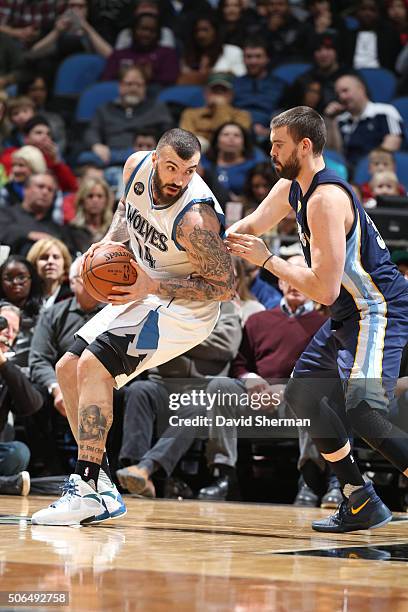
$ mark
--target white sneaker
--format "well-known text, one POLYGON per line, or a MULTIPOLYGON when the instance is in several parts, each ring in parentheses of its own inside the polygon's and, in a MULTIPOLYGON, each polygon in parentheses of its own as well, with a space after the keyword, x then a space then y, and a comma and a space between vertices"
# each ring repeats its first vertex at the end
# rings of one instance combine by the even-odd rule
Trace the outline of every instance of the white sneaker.
POLYGON ((101 496, 104 501, 109 513, 109 518, 114 519, 123 516, 127 513, 127 510, 121 495, 117 489, 116 485, 112 483, 104 471, 100 469, 97 485, 98 494, 101 496))
POLYGON ((81 476, 77 474, 71 474, 62 487, 63 493, 61 498, 44 509, 34 513, 31 520, 32 524, 49 525, 80 525, 104 520, 110 516, 104 501, 102 497, 86 482, 82 480, 81 476))

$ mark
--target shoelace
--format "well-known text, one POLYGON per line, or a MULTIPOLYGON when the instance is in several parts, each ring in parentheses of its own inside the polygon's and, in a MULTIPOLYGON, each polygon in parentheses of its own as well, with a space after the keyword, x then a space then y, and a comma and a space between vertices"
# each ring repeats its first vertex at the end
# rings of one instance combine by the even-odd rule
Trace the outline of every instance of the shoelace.
POLYGON ((73 483, 69 478, 66 478, 61 486, 59 487, 62 491, 62 497, 57 500, 50 505, 54 508, 61 503, 68 501, 68 497, 72 497, 76 495, 78 496, 77 485, 74 481, 73 483))

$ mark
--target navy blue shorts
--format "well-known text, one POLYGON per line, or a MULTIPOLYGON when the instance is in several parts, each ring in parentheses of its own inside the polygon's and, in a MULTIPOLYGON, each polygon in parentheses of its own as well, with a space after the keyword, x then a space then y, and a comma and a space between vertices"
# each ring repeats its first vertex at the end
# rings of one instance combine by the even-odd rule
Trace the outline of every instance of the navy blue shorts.
POLYGON ((392 399, 399 372, 402 352, 408 341, 408 299, 403 295, 400 300, 387 305, 386 317, 377 313, 339 321, 328 320, 315 335, 295 365, 293 377, 312 377, 324 388, 324 380, 340 378, 343 384, 345 394, 346 410, 351 409, 365 399, 373 408, 386 410, 390 399, 392 399))

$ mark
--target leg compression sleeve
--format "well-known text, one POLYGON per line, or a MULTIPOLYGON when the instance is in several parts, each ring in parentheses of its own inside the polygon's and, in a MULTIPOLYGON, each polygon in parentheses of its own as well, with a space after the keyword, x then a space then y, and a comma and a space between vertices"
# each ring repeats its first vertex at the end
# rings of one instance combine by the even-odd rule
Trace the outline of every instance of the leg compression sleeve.
POLYGON ((286 401, 297 417, 303 419, 310 419, 310 423, 309 432, 319 451, 324 454, 332 453, 338 450, 344 446, 348 440, 346 428, 338 414, 332 409, 328 402, 326 397, 323 397, 316 393, 316 381, 303 378, 291 378, 286 386, 285 397, 286 401))
POLYGON ((347 414, 352 426, 359 436, 363 439, 373 448, 378 451, 397 468, 401 471, 405 471, 408 466, 408 434, 403 431, 391 423, 381 411, 370 407, 367 402, 362 401, 354 408, 349 410, 347 414))

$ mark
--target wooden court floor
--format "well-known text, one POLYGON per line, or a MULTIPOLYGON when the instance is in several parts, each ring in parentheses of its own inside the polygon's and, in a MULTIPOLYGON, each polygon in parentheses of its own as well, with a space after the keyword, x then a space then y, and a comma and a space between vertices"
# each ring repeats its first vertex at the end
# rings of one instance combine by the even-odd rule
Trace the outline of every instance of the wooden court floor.
POLYGON ((5 592, 38 591, 45 593, 60 591, 69 592, 69 606, 14 606, 17 610, 128 611, 158 611, 253 612, 274 611, 347 612, 351 611, 408 612, 408 562, 401 560, 408 546, 408 515, 399 515, 403 519, 376 530, 340 536, 314 533, 310 527, 310 519, 325 515, 328 511, 287 506, 187 501, 144 500, 127 497, 128 515, 122 519, 84 528, 31 526, 27 517, 51 501, 44 497, 0 497, 0 610, 8 610, 5 604, 5 592), (386 548, 401 551, 391 560, 386 548))

